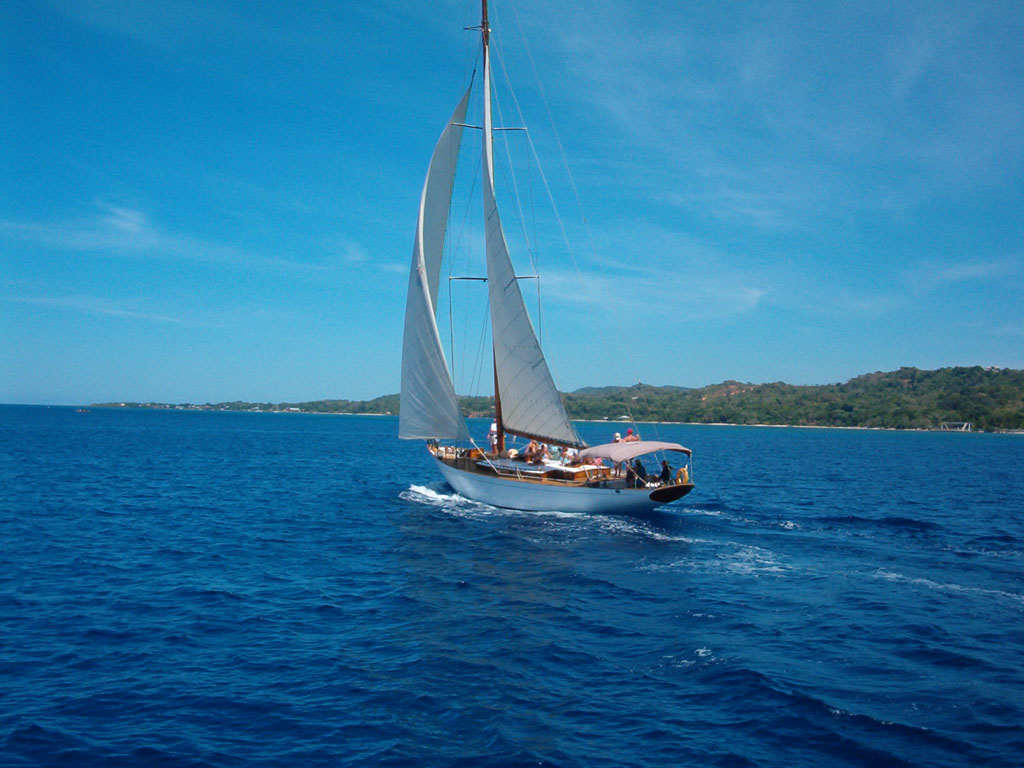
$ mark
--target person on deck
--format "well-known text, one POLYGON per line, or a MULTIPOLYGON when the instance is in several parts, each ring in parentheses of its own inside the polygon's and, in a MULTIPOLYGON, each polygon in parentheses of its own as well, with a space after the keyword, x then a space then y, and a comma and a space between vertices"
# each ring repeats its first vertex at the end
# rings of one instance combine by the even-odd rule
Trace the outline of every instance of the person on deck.
POLYGON ((647 474, 645 469, 639 458, 635 458, 633 466, 633 472, 636 478, 635 487, 642 488, 646 484, 647 474))
POLYGON ((549 454, 546 445, 531 440, 524 451, 523 455, 526 461, 535 464, 541 464, 549 454))
POLYGON ((528 462, 533 462, 540 451, 540 445, 532 439, 527 445, 523 451, 522 454, 523 459, 528 462))
POLYGON ((541 443, 539 445, 537 454, 532 463, 537 464, 542 464, 545 460, 550 458, 550 453, 546 444, 541 443))
POLYGON ((625 462, 625 482, 627 487, 636 487, 637 478, 633 467, 627 462, 625 462))
POLYGON ((626 436, 623 440, 623 442, 637 442, 641 440, 638 434, 634 432, 632 428, 628 428, 626 436))
POLYGON ((663 484, 669 484, 671 477, 671 468, 666 460, 662 460, 661 465, 661 470, 660 479, 663 484))
POLYGON ((488 439, 490 447, 491 453, 496 453, 498 440, 497 426, 496 421, 492 421, 488 435, 488 439))

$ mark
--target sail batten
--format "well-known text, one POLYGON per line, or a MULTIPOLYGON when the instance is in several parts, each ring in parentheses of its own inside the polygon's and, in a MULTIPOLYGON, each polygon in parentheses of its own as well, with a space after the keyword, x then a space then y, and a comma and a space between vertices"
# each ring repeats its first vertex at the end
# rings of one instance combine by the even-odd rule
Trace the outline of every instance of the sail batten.
POLYGON ((435 147, 422 191, 409 279, 404 332, 399 437, 403 439, 469 439, 468 428, 459 410, 454 386, 444 353, 436 320, 436 305, 443 248, 462 133, 470 93, 467 89, 435 147))

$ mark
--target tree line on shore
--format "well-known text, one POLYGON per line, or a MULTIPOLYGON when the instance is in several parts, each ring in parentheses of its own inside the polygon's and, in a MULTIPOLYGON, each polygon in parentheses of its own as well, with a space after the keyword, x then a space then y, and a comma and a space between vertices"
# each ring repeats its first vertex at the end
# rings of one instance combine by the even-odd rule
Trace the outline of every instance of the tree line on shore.
MULTIPOLYGON (((782 424, 814 426, 933 429, 945 422, 970 422, 975 430, 1024 430, 1024 370, 972 367, 922 370, 910 367, 861 375, 844 383, 820 385, 792 385, 780 382, 756 384, 729 381, 700 388, 644 385, 585 388, 563 395, 570 418, 585 420, 620 420, 740 424, 782 424)), ((200 405, 184 404, 178 405, 126 403, 116 405, 247 411, 287 411, 360 414, 398 414, 400 395, 394 394, 363 401, 329 399, 296 403, 252 403, 240 401, 200 405)), ((493 413, 492 396, 462 396, 459 403, 465 415, 490 417, 493 413)))
POLYGON ((757 385, 731 381, 697 389, 637 385, 629 388, 609 388, 566 395, 567 405, 574 418, 615 418, 628 414, 638 421, 673 421, 710 423, 922 429, 938 428, 942 423, 970 422, 975 430, 1024 430, 1024 371, 975 367, 960 367, 928 371, 912 368, 861 375, 843 384, 800 386, 778 382, 757 385), (624 413, 610 414, 618 406, 624 413))

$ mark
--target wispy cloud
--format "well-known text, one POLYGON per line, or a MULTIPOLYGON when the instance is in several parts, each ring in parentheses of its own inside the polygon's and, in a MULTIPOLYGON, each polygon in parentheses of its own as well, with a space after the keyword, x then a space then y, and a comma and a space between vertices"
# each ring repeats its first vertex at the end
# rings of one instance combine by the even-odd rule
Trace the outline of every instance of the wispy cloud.
POLYGON ((1000 335, 1014 337, 1024 337, 1024 325, 1018 324, 1005 324, 996 328, 996 333, 1000 335))
POLYGON ((961 7, 955 17, 951 12, 935 9, 930 13, 921 15, 914 20, 913 28, 899 38, 898 43, 894 42, 891 54, 891 83, 892 95, 899 100, 903 99, 925 78, 936 63, 944 60, 943 54, 957 38, 964 34, 971 24, 961 7))
POLYGON ((381 272, 391 274, 406 273, 409 268, 409 263, 389 262, 381 262, 374 256, 361 244, 350 237, 339 235, 325 241, 322 245, 323 252, 328 253, 331 260, 340 261, 342 267, 351 270, 356 270, 362 274, 376 272, 381 272))
POLYGON ((604 119, 622 139, 609 154, 632 160, 631 180, 655 198, 674 187, 687 193, 664 196, 685 210, 755 230, 796 231, 867 211, 884 218, 902 217, 928 200, 961 195, 966 187, 990 183, 1018 167, 1024 142, 1019 130, 1022 86, 1011 74, 1016 56, 1001 56, 991 33, 1001 13, 987 21, 969 9, 936 7, 925 13, 912 5, 881 13, 866 6, 806 6, 763 13, 754 7, 741 13, 715 12, 691 13, 682 7, 657 17, 657 25, 637 14, 630 4, 607 0, 568 26, 551 23, 549 31, 530 29, 560 39, 550 48, 569 52, 563 64, 571 75, 555 85, 563 102, 583 101, 587 123, 604 119))
POLYGON ((1009 258, 981 261, 947 262, 925 261, 919 263, 902 275, 905 284, 919 294, 926 294, 945 286, 975 282, 981 282, 1002 279, 1020 274, 1020 265, 1017 260, 1009 258))
POLYGON ((359 244, 349 238, 339 237, 335 244, 342 261, 349 264, 363 264, 368 263, 370 259, 364 248, 359 244))
MULTIPOLYGON (((246 251, 241 247, 166 229, 154 224, 145 211, 130 207, 100 203, 93 214, 73 219, 54 221, 28 221, 0 220, 0 240, 8 238, 46 248, 110 258, 149 259, 192 262, 233 268, 262 269, 300 274, 319 274, 337 269, 337 260, 332 256, 319 260, 308 258, 300 260, 278 255, 267 256, 246 251)), ((358 246, 351 245, 343 249, 342 260, 357 263, 361 253, 358 246)))
POLYGON ((607 316, 609 312, 620 321, 627 321, 635 315, 647 319, 684 318, 691 320, 719 319, 752 312, 769 292, 767 287, 748 281, 737 275, 713 279, 685 273, 667 274, 634 269, 615 274, 584 274, 549 270, 545 272, 542 289, 545 296, 561 303, 584 308, 588 316, 607 316))
POLYGON ((718 319, 741 315, 756 310, 774 291, 777 277, 746 260, 719 250, 674 229, 637 221, 625 221, 616 227, 594 233, 602 251, 583 256, 575 269, 554 269, 546 263, 542 272, 542 292, 547 297, 593 311, 599 315, 618 314, 624 319, 633 314, 659 318, 682 317, 693 320, 718 319), (641 230, 644 238, 636 237, 641 230))
POLYGON ((247 260, 244 253, 238 248, 194 237, 164 231, 151 224, 146 213, 140 210, 100 203, 96 213, 91 216, 72 220, 49 222, 0 220, 0 234, 50 248, 122 257, 143 256, 226 263, 241 263, 247 260))
POLYGON ((111 2, 107 0, 80 0, 72 3, 51 2, 55 9, 85 25, 128 37, 142 43, 165 50, 174 50, 197 40, 210 40, 226 33, 238 34, 240 30, 250 30, 254 27, 245 14, 232 13, 225 9, 208 4, 167 0, 155 4, 136 0, 125 2, 111 2))
POLYGON ((155 313, 134 308, 140 301, 125 301, 119 302, 97 297, 79 296, 38 297, 8 297, 6 300, 43 307, 69 310, 88 314, 131 319, 164 324, 185 324, 185 319, 175 316, 155 313))
MULTIPOLYGON (((82 25, 127 38, 159 50, 177 52, 187 48, 202 49, 204 55, 210 55, 210 50, 241 45, 259 50, 287 48, 317 56, 338 55, 337 41, 327 23, 334 11, 329 5, 322 8, 310 3, 299 13, 283 11, 273 4, 248 3, 240 6, 185 0, 162 0, 158 3, 141 0, 76 0, 70 3, 59 0, 47 0, 55 10, 82 25)), ((366 24, 382 25, 391 18, 384 9, 354 4, 345 8, 345 13, 363 19, 366 24)))

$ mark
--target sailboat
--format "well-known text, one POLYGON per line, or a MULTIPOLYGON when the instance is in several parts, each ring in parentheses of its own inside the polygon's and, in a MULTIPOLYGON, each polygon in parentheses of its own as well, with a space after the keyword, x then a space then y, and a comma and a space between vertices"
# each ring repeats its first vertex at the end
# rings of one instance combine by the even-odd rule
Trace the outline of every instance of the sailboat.
POLYGON ((474 443, 462 415, 441 340, 436 313, 442 259, 462 135, 465 124, 472 83, 461 98, 434 149, 420 198, 408 290, 404 331, 399 439, 426 439, 428 451, 448 484, 462 496, 498 507, 540 511, 638 513, 679 499, 694 488, 689 476, 691 451, 679 444, 659 441, 618 442, 587 447, 569 418, 546 361, 525 304, 511 260, 496 201, 494 175, 490 40, 487 0, 482 0, 482 163, 483 206, 487 272, 486 277, 493 350, 495 425, 496 440, 484 449, 474 443), (629 464, 654 452, 675 452, 686 457, 675 477, 648 483, 629 464), (506 434, 565 449, 560 460, 554 462, 544 454, 527 460, 504 447, 506 434))

